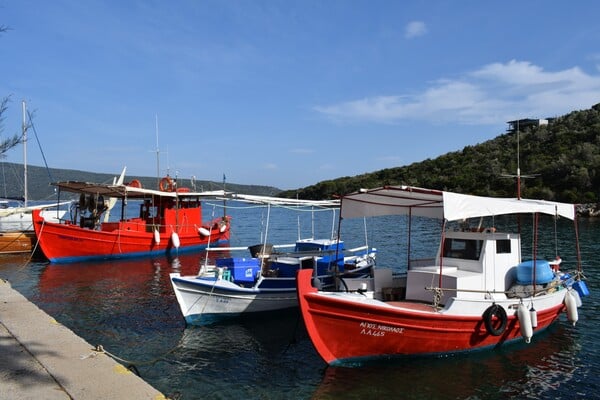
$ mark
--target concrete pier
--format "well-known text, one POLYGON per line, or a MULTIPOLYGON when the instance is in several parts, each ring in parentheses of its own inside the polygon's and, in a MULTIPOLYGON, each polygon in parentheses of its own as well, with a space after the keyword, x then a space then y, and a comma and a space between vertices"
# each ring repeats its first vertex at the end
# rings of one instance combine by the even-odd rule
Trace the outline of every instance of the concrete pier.
POLYGON ((10 283, 0 279, 0 399, 37 399, 55 400, 72 399, 76 400, 109 399, 115 400, 124 399, 130 400, 143 399, 159 400, 166 399, 164 395, 106 354, 95 352, 92 346, 67 328, 59 323, 11 287, 10 283))

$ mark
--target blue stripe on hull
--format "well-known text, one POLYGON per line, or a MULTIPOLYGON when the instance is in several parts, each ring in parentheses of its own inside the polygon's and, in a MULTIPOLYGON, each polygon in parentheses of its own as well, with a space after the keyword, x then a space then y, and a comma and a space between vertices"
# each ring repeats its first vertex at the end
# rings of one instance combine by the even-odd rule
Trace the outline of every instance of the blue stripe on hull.
MULTIPOLYGON (((144 252, 124 253, 116 253, 108 255, 95 255, 71 257, 49 258, 50 261, 54 263, 69 263, 87 261, 98 261, 107 260, 126 259, 139 258, 160 255, 165 255, 174 257, 180 254, 184 254, 196 251, 204 250, 208 247, 207 243, 202 245, 188 246, 180 248, 169 248, 161 250, 156 250, 144 252)), ((230 240, 218 240, 220 241, 210 243, 212 247, 215 247, 222 244, 227 244, 230 240)))

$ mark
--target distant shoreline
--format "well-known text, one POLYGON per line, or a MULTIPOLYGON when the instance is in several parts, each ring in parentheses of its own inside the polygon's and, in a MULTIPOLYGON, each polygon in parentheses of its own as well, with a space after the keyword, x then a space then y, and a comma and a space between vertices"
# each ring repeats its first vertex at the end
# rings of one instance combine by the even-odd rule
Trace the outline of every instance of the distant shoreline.
POLYGON ((586 204, 582 204, 578 205, 576 211, 578 216, 583 217, 590 217, 594 218, 596 217, 600 217, 600 203, 588 203, 586 204))

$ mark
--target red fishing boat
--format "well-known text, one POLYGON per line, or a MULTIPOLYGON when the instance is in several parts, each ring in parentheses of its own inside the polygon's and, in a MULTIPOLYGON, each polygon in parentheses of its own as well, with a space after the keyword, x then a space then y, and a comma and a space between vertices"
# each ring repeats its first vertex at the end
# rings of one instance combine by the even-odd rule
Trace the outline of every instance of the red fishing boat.
POLYGON ((136 179, 128 184, 100 184, 70 181, 56 183, 60 193, 64 191, 79 194, 79 200, 69 219, 58 222, 50 222, 43 219, 37 210, 33 214, 33 224, 39 245, 45 256, 53 263, 134 257, 162 254, 174 254, 206 248, 209 244, 213 246, 229 242, 230 232, 230 218, 225 215, 210 221, 202 221, 202 200, 225 194, 221 191, 211 192, 192 192, 186 188, 177 188, 175 183, 169 176, 160 180, 160 190, 146 189, 136 179), (117 220, 110 219, 110 211, 117 200, 121 200, 121 217, 117 220), (135 202, 140 204, 135 216, 128 216, 127 212, 135 202))
MULTIPOLYGON (((536 259, 538 215, 543 213, 576 221, 575 208, 572 204, 522 199, 504 199, 474 196, 403 186, 364 190, 344 196, 341 201, 340 219, 403 214, 408 232, 406 266, 389 269, 378 266, 372 279, 359 281, 341 279, 340 291, 322 291, 312 286, 312 270, 299 270, 297 288, 301 312, 308 332, 317 352, 330 365, 359 363, 370 358, 419 355, 438 355, 494 347, 516 340, 530 342, 533 336, 557 320, 564 310, 570 321, 575 324, 582 297, 589 294, 581 270, 575 223, 575 246, 572 252, 577 258, 563 264, 556 260, 536 259), (521 261, 520 233, 501 232, 494 225, 502 215, 533 213, 533 260, 521 261), (429 225, 438 227, 440 240, 435 258, 415 260, 411 259, 411 235, 416 218, 420 227, 436 218, 443 222, 429 225), (469 227, 470 218, 477 218, 477 225, 469 227), (565 270, 566 264, 571 265, 572 271, 565 270)), ((518 231, 521 224, 512 224, 518 231)), ((393 217, 394 224, 400 223, 393 217)))

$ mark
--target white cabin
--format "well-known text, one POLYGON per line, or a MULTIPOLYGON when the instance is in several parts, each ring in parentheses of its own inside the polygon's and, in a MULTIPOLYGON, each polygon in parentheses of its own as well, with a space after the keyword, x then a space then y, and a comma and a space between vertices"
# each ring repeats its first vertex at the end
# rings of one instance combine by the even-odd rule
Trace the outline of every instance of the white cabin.
POLYGON ((439 304, 445 304, 449 298, 476 299, 493 298, 498 300, 507 298, 504 293, 515 282, 516 267, 521 261, 520 235, 516 234, 488 232, 460 232, 445 232, 444 250, 440 247, 436 258, 432 265, 413 267, 407 272, 406 300, 412 300, 429 302, 433 300, 434 292, 426 288, 439 287, 439 277, 441 269, 443 294, 439 304), (443 250, 443 258, 439 257, 443 250))

